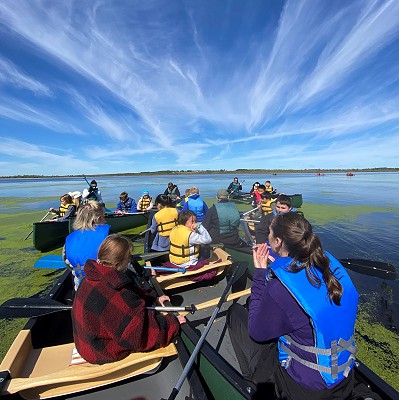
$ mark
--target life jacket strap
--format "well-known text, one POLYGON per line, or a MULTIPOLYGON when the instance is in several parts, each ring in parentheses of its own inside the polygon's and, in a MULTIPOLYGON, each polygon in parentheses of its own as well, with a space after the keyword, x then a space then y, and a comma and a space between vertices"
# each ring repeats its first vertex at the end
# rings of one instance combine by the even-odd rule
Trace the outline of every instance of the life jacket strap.
POLYGON ((332 379, 338 379, 338 373, 343 372, 345 377, 347 377, 350 371, 353 360, 355 360, 355 355, 351 354, 346 362, 340 366, 336 365, 329 367, 317 364, 303 359, 295 353, 282 343, 280 343, 282 350, 288 354, 290 360, 285 360, 284 367, 287 368, 291 358, 302 364, 314 370, 332 375, 332 379))
POLYGON ((354 340, 354 335, 352 335, 350 339, 346 340, 340 338, 337 344, 337 341, 332 342, 331 348, 324 349, 312 346, 308 346, 300 344, 293 339, 288 335, 283 336, 289 346, 292 344, 296 347, 300 349, 317 355, 332 356, 334 353, 337 354, 345 350, 349 351, 350 353, 354 355, 358 352, 358 348, 354 345, 353 346, 354 340))

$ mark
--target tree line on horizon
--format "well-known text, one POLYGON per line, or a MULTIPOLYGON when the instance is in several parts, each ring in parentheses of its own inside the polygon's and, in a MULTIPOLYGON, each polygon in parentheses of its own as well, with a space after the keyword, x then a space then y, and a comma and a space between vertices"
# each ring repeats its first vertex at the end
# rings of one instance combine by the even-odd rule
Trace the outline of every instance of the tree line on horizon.
MULTIPOLYGON (((303 169, 299 170, 293 169, 278 169, 274 170, 266 169, 244 169, 242 168, 234 170, 218 169, 220 170, 165 170, 159 171, 115 173, 105 174, 95 174, 96 177, 117 176, 158 175, 185 174, 243 174, 265 174, 274 175, 284 173, 340 173, 353 172, 351 173, 362 172, 398 172, 399 168, 377 167, 375 168, 369 168, 339 169, 303 169)), ((15 179, 22 178, 75 178, 82 177, 82 174, 74 175, 41 175, 33 174, 31 175, 0 176, 3 178, 11 178, 15 179)))

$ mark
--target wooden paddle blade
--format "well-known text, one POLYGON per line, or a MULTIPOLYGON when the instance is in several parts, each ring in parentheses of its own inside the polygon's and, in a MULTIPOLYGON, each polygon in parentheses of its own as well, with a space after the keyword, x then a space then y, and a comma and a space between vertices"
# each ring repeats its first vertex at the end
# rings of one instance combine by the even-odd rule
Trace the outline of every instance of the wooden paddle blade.
POLYGON ((341 264, 345 267, 356 272, 367 275, 377 277, 388 280, 395 280, 397 276, 397 270, 393 264, 384 262, 376 261, 361 259, 340 259, 341 264))
POLYGON ((66 266, 63 260, 61 255, 56 255, 50 254, 52 255, 45 255, 35 262, 34 267, 40 269, 62 269, 66 268, 66 266))
POLYGON ((70 310, 72 306, 63 304, 51 299, 41 298, 14 298, 7 301, 0 306, 0 318, 27 318, 36 317, 48 314, 65 310, 70 310))

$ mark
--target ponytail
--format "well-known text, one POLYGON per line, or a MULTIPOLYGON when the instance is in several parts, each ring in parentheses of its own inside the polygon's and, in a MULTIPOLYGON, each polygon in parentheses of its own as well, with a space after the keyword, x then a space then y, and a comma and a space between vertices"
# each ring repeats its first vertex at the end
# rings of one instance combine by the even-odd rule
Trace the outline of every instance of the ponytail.
POLYGON ((284 214, 278 215, 272 221, 271 228, 274 236, 281 239, 290 256, 293 260, 289 268, 290 271, 295 273, 305 269, 308 280, 313 286, 320 287, 321 283, 320 279, 314 272, 314 267, 322 272, 322 278, 326 285, 329 297, 334 304, 339 305, 342 295, 342 286, 339 281, 334 275, 330 268, 330 261, 324 252, 319 238, 313 233, 311 224, 301 215, 294 212, 289 212, 284 214))

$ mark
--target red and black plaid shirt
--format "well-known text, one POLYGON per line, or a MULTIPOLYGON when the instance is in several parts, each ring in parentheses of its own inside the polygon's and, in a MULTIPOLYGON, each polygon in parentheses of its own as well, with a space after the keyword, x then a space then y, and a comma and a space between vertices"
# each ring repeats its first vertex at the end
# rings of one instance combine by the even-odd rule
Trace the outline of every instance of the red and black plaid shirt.
POLYGON ((145 308, 156 300, 149 291, 145 292, 135 284, 129 273, 118 272, 112 268, 106 267, 92 260, 88 260, 84 267, 86 276, 80 285, 76 294, 72 310, 73 333, 76 347, 81 356, 87 361, 94 364, 102 364, 123 359, 133 352, 147 351, 167 346, 179 331, 180 325, 176 317, 171 314, 165 316, 145 308))

